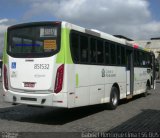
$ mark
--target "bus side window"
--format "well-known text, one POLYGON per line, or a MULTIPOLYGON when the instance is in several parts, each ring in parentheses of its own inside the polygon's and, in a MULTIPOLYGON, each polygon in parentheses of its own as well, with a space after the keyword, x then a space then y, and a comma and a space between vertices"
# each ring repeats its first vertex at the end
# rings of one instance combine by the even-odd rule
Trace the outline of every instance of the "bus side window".
POLYGON ((149 65, 151 68, 152 70, 153 68, 153 63, 152 56, 150 54, 149 65))
POLYGON ((101 40, 97 40, 97 60, 98 64, 100 64, 104 63, 104 50, 103 41, 101 40))
POLYGON ((143 66, 147 67, 147 53, 144 52, 144 57, 145 65, 143 66))
POLYGON ((121 65, 121 46, 119 45, 117 45, 117 65, 121 65))
POLYGON ((109 65, 110 63, 110 44, 107 42, 105 42, 105 61, 106 63, 104 64, 109 65))
POLYGON ((125 65, 125 64, 126 59, 125 61, 126 57, 125 54, 126 56, 125 51, 125 47, 121 46, 121 64, 124 65, 125 65))
POLYGON ((136 54, 137 58, 137 66, 140 66, 140 54, 138 50, 137 52, 137 56, 136 54))
POLYGON ((143 66, 143 54, 144 53, 140 52, 140 57, 139 55, 140 61, 140 66, 143 66))
POLYGON ((129 50, 126 50, 126 62, 127 70, 130 70, 131 68, 131 59, 130 54, 131 54, 129 50))
POLYGON ((90 41, 90 59, 91 63, 96 64, 96 60, 97 58, 96 55, 97 57, 96 52, 96 39, 95 38, 91 38, 90 41))
POLYGON ((138 51, 134 50, 134 65, 136 68, 137 64, 137 52, 138 51))
POLYGON ((72 58, 75 63, 78 63, 79 61, 79 35, 75 33, 71 33, 71 48, 72 58))
POLYGON ((116 63, 116 45, 112 43, 111 42, 110 48, 111 52, 110 57, 112 66, 113 65, 117 64, 116 63))
POLYGON ((149 67, 151 67, 150 64, 150 56, 151 55, 147 54, 147 67, 151 68, 149 67))
POLYGON ((83 63, 88 63, 89 59, 88 61, 88 50, 89 52, 88 48, 89 44, 88 46, 88 37, 86 36, 81 35, 80 38, 80 61, 83 63))

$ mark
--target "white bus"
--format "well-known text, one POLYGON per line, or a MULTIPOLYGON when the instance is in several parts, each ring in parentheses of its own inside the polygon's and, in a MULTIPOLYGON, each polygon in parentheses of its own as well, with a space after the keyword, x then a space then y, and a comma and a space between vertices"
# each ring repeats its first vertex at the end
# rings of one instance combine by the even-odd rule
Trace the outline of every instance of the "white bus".
POLYGON ((21 24, 9 27, 5 36, 5 43, 3 55, 3 78, 4 98, 6 102, 16 103, 38 106, 45 106, 71 108, 91 105, 108 103, 110 109, 114 109, 117 107, 119 99, 131 98, 135 95, 143 93, 146 95, 147 90, 154 87, 154 55, 123 39, 117 38, 111 35, 99 31, 86 29, 66 22, 37 22, 31 23, 21 24))

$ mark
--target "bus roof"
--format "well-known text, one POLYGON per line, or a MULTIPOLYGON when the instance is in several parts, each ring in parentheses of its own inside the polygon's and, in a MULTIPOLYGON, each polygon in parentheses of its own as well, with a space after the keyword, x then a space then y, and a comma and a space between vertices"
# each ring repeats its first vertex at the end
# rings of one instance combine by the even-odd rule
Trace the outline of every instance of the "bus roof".
POLYGON ((101 38, 107 39, 107 40, 115 42, 126 45, 126 40, 125 39, 121 39, 114 36, 100 31, 95 29, 87 29, 74 24, 69 23, 64 21, 62 21, 62 26, 63 28, 67 28, 79 31, 80 32, 89 34, 100 37, 101 38))
POLYGON ((64 21, 62 21, 62 26, 63 28, 67 28, 79 31, 80 32, 89 34, 100 37, 100 38, 107 39, 107 40, 119 43, 125 45, 138 49, 139 49, 146 51, 150 51, 148 50, 143 48, 137 44, 133 43, 133 41, 129 41, 123 38, 119 38, 104 32, 94 29, 87 29, 74 24, 69 23, 64 21))

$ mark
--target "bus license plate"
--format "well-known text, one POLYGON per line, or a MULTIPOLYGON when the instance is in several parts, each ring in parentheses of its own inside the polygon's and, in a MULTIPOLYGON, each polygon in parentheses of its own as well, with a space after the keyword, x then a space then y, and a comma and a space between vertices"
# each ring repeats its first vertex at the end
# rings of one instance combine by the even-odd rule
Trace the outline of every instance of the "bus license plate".
POLYGON ((35 87, 35 82, 24 82, 24 87, 28 87, 33 88, 35 87))

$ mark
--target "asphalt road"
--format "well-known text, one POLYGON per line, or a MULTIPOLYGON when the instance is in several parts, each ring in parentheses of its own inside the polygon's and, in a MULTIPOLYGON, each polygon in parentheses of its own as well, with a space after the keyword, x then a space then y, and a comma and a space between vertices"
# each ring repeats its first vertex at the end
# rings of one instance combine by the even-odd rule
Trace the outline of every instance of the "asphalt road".
POLYGON ((142 95, 134 97, 131 101, 127 102, 126 101, 122 101, 116 110, 107 110, 104 105, 99 105, 72 109, 48 108, 43 108, 29 107, 25 105, 18 105, 14 106, 9 103, 5 103, 3 100, 2 91, 2 86, 0 81, 0 94, 1 92, 0 99, 0 132, 71 132, 94 131, 101 131, 106 132, 110 131, 112 132, 125 131, 123 132, 130 131, 160 131, 160 83, 157 83, 157 87, 156 90, 151 90, 147 97, 143 97, 142 95))

